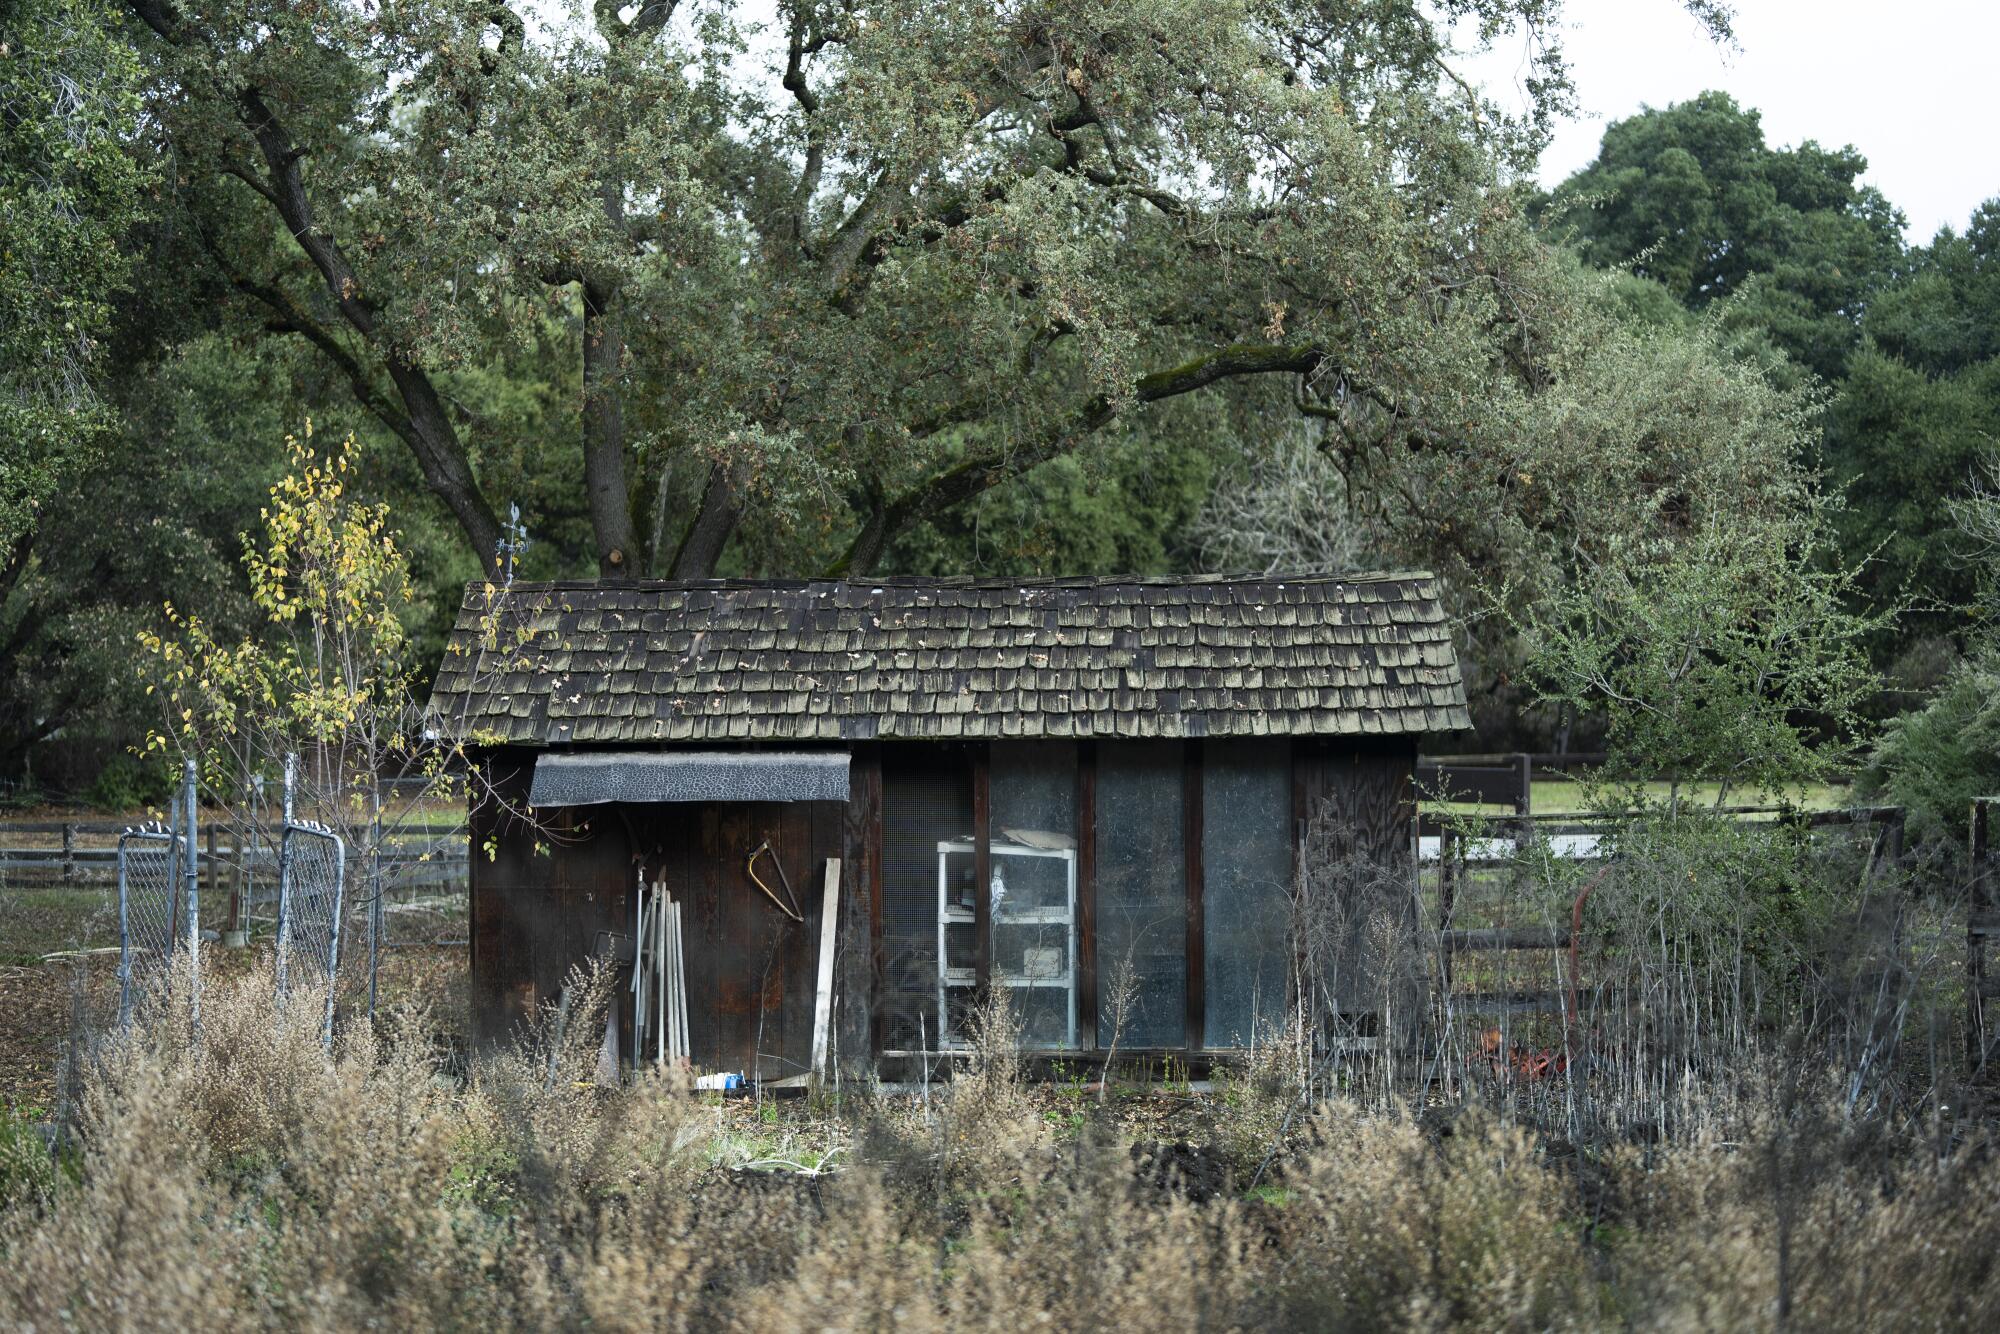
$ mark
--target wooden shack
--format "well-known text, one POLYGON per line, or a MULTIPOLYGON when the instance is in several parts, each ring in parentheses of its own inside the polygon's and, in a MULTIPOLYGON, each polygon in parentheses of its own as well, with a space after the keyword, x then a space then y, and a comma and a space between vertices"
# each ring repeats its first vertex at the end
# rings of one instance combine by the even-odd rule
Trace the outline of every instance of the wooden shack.
MULTIPOLYGON (((1309 818, 1328 820, 1357 848, 1386 859, 1411 853, 1418 738, 1468 726, 1459 667, 1434 578, 1408 573, 1296 578, 593 582, 469 586, 434 688, 431 725, 467 738, 477 770, 471 813, 471 998, 478 1035, 497 1040, 558 994, 570 969, 595 953, 629 961, 642 897, 664 890, 680 908, 689 1056, 695 1068, 776 1080, 808 1071, 818 1025, 829 1059, 848 1069, 962 1045, 969 1006, 994 985, 1008 988, 1029 1047, 1085 1059, 1103 1049, 1187 1058, 1244 1046, 1284 1024, 1291 1003, 1288 913, 1295 862, 1309 818), (821 930, 827 899, 837 902, 832 933, 821 930)), ((628 1008, 617 1023, 627 1059, 653 1050, 628 1008)))

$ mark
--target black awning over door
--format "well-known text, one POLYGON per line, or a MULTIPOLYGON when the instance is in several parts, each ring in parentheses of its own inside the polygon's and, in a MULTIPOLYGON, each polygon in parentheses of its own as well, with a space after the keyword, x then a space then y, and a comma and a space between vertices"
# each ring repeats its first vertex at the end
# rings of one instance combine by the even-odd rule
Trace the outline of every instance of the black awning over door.
POLYGON ((846 801, 849 794, 849 757, 845 752, 660 751, 606 751, 542 754, 536 759, 529 801, 535 808, 621 803, 698 802, 779 802, 846 801))

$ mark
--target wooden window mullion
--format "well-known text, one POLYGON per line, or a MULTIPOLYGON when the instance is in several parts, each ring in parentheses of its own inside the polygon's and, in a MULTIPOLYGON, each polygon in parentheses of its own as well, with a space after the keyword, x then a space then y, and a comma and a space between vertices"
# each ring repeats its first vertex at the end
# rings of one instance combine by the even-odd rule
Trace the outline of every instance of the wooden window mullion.
POLYGON ((1078 841, 1077 892, 1077 957, 1073 962, 1076 972, 1079 1048, 1095 1049, 1097 1028, 1096 885, 1096 746, 1089 740, 1078 744, 1077 763, 1077 837, 1078 841))
POLYGON ((1205 936, 1203 867, 1202 742, 1192 739, 1185 744, 1183 784, 1183 830, 1186 906, 1186 1042, 1191 1053, 1205 1045, 1205 936))
POLYGON ((989 749, 982 744, 975 747, 972 758, 974 845, 974 920, 976 943, 976 976, 980 1001, 984 1002, 990 990, 992 953, 990 828, 991 822, 989 749))

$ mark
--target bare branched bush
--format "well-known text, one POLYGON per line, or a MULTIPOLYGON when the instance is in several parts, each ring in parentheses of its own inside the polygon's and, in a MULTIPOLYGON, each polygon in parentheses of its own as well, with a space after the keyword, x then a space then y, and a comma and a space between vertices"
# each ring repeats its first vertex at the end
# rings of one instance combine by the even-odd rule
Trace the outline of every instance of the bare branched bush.
POLYGON ((1051 1151, 1050 1132, 1027 1093, 1020 1051, 1021 1020, 1005 988, 991 990, 967 1019, 968 1059, 950 1081, 920 1102, 886 1111, 870 1120, 864 1135, 864 1154, 880 1166, 884 1183, 901 1197, 905 1208, 918 1213, 962 1216, 966 1199, 986 1182, 1030 1176, 1051 1151))
MULTIPOLYGON (((885 1098, 857 1114, 852 1148, 833 1171, 744 1171, 733 1141, 779 1109, 697 1095, 672 1073, 607 1088, 596 1074, 610 974, 584 971, 514 1047, 453 1066, 421 1011, 396 1012, 323 1045, 315 1006, 273 1012, 268 974, 210 985, 197 1029, 183 984, 164 987, 129 1033, 103 1038, 78 1063, 82 1105, 67 1158, 32 1160, 39 1131, 11 1132, 1 1164, 30 1186, 0 1197, 0 1326, 96 1330, 160 1326, 769 1329, 808 1321, 826 1328, 1473 1328, 1656 1327, 1977 1328, 2000 1295, 2000 1167, 1978 1124, 1925 1135, 1903 1114, 1905 1041, 1868 1046, 1869 1023, 1921 1010, 1920 988, 1882 978, 1883 945, 1922 933, 1871 924, 1873 887, 1806 913, 1794 878, 1786 911, 1821 923, 1774 942, 1767 919, 1719 901, 1664 902, 1690 867, 1736 867, 1736 894, 1754 898, 1749 862, 1661 844, 1647 864, 1601 881, 1595 985, 1637 987, 1663 1010, 1647 1027, 1617 1028, 1598 1010, 1578 1047, 1605 1065, 1489 1087, 1467 1072, 1387 1078, 1393 1064, 1441 1072, 1455 1059, 1428 1011, 1406 1041, 1396 1019, 1432 947, 1410 892, 1337 857, 1313 871, 1321 953, 1302 966, 1319 1013, 1218 1073, 1215 1106, 1224 1171, 1198 1191, 1141 1151, 1160 1144, 1103 1111, 1058 1135, 1025 1077, 1014 1010, 998 991, 968 1025, 973 1050, 928 1100, 885 1098), (1389 1015, 1359 1060, 1328 1059, 1368 1012, 1389 1015), (1651 1115, 1651 1134, 1575 1138, 1569 1123, 1634 1126, 1651 1115), (1763 1009, 1734 1010, 1720 983, 1741 971, 1763 1009), (1719 992, 1697 1007, 1681 998, 1692 977, 1719 992), (1852 1055, 1870 1051, 1870 1073, 1855 1096, 1852 1055), (1562 1109, 1597 1102, 1596 1123, 1562 1109)), ((1513 880, 1519 894, 1573 902, 1571 867, 1513 880)), ((1778 864, 1840 883, 1836 870, 1792 860, 1778 864)))
POLYGON ((1321 812, 1309 823, 1297 863, 1291 915, 1291 935, 1300 970, 1297 992, 1319 1055, 1298 1077, 1302 1097, 1318 1100, 1363 1081, 1380 1100, 1396 1097, 1413 1075, 1421 1076, 1421 1062, 1412 1062, 1436 965, 1436 928, 1421 904, 1417 873, 1407 857, 1382 858, 1354 848, 1351 829, 1332 812, 1321 812))

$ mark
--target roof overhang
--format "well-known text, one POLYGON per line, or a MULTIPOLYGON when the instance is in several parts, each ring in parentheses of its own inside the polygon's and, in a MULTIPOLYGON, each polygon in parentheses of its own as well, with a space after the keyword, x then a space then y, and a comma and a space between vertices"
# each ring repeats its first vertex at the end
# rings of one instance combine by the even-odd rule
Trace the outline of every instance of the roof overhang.
POLYGON ((609 803, 846 801, 849 794, 849 756, 846 752, 652 751, 616 751, 545 753, 536 758, 529 800, 533 807, 583 806, 609 803))

